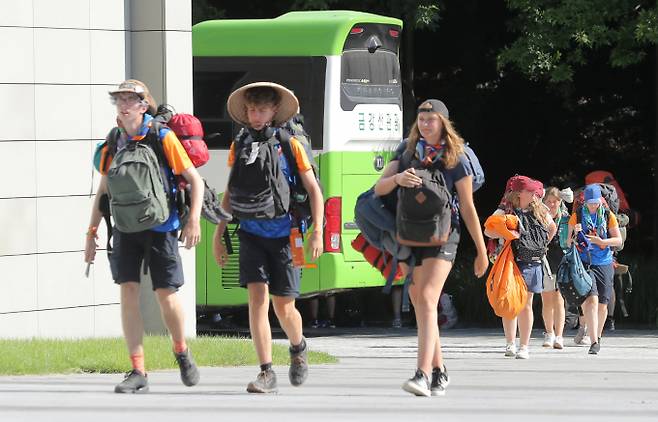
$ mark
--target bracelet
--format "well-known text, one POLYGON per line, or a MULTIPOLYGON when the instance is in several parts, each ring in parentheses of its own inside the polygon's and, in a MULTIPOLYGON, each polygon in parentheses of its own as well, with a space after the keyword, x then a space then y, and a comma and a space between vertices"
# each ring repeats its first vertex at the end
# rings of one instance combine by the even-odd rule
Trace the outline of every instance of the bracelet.
POLYGON ((92 226, 90 226, 87 233, 86 234, 87 237, 97 237, 97 233, 98 227, 92 226))

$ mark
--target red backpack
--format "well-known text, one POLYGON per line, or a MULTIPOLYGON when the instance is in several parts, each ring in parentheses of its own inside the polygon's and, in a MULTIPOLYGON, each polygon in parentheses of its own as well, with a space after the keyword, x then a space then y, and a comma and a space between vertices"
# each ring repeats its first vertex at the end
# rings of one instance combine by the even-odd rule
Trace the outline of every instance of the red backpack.
POLYGON ((158 106, 156 114, 153 116, 155 121, 163 124, 170 128, 177 136, 195 167, 200 167, 209 161, 209 153, 208 148, 204 139, 204 133, 202 125, 198 118, 190 114, 177 114, 173 108, 166 104, 158 106))
POLYGON ((177 136, 187 153, 190 159, 195 167, 201 167, 209 161, 209 153, 208 148, 204 139, 204 133, 202 125, 198 118, 190 114, 175 114, 170 118, 166 124, 177 136))

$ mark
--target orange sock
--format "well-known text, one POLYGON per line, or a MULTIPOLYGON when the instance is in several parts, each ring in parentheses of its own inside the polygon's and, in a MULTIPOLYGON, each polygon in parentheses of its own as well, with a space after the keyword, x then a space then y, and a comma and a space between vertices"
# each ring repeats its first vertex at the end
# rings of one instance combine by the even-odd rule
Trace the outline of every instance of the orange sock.
POLYGON ((187 347, 185 339, 184 339, 180 341, 174 341, 174 352, 177 353, 181 353, 188 349, 187 348, 187 347))
POLYGON ((135 369, 139 370, 142 374, 146 374, 145 367, 145 363, 144 354, 133 354, 135 355, 130 355, 130 357, 132 364, 133 369, 135 369))

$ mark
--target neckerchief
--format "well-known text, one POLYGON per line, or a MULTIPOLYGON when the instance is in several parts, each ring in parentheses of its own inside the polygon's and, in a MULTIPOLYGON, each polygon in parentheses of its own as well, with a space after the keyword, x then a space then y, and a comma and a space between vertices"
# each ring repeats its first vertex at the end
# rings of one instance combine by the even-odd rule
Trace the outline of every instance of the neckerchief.
POLYGON ((432 145, 423 139, 421 139, 418 145, 417 149, 419 153, 423 167, 430 167, 433 165, 442 157, 444 144, 442 143, 438 145, 432 145))
POLYGON ((603 239, 607 238, 607 222, 605 222, 603 205, 599 206, 595 214, 595 220, 593 220, 589 210, 586 205, 583 205, 581 211, 581 223, 583 227, 583 231, 588 234, 597 233, 599 237, 603 239))

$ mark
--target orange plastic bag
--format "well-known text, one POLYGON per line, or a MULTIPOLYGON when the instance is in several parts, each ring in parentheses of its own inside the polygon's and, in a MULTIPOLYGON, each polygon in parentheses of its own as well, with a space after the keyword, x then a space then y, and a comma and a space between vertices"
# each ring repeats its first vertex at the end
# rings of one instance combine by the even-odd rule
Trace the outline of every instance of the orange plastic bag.
POLYGON ((515 318, 525 306, 527 301, 527 287, 522 275, 514 259, 511 246, 511 241, 507 240, 500 254, 491 269, 486 282, 486 291, 489 302, 497 316, 503 317, 509 319, 515 318))
POLYGON ((487 278, 486 291, 489 302, 497 316, 512 319, 518 315, 526 304, 527 298, 527 287, 522 275, 515 261, 510 242, 518 237, 512 230, 518 230, 518 218, 513 215, 492 215, 485 221, 485 228, 502 236, 505 240, 504 246, 493 265, 487 278))

